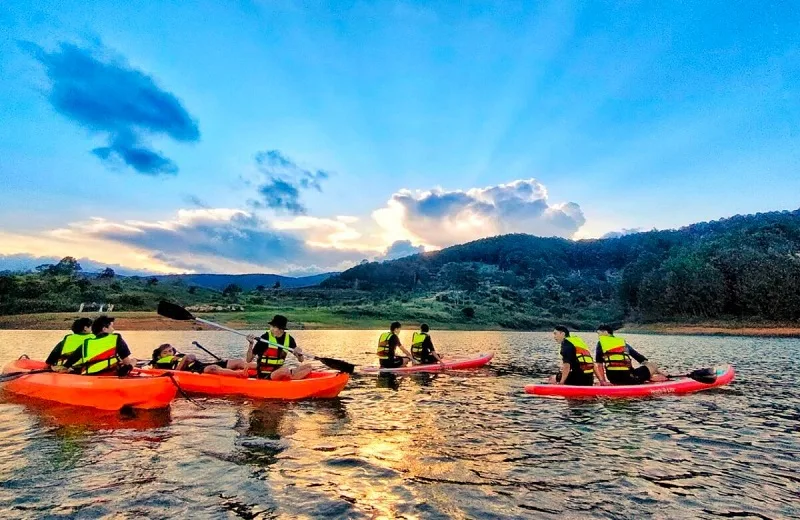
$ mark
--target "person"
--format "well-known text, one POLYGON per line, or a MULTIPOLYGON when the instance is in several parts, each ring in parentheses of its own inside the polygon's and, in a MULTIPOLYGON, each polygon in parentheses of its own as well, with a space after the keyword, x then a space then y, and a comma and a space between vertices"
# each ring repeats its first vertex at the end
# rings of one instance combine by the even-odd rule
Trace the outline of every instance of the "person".
POLYGON ((377 350, 379 361, 381 368, 397 368, 405 366, 412 360, 412 355, 401 343, 399 337, 399 333, 402 327, 399 322, 392 322, 390 325, 390 331, 382 333, 379 339, 377 350), (395 351, 399 347, 407 357, 397 356, 395 351))
POLYGON ((249 369, 248 365, 244 359, 237 359, 223 360, 212 363, 205 363, 198 361, 194 355, 178 353, 172 345, 167 343, 159 346, 153 352, 152 359, 150 364, 155 368, 180 371, 187 371, 202 374, 213 374, 232 377, 240 377, 247 378, 249 375, 249 369))
POLYGON ((298 347, 294 338, 287 331, 288 319, 281 315, 275 315, 269 323, 270 328, 259 339, 254 336, 248 336, 249 345, 246 356, 247 363, 251 362, 255 357, 256 361, 257 378, 265 378, 277 381, 302 379, 308 376, 312 370, 312 366, 307 363, 303 363, 304 359, 302 349, 298 347), (293 366, 288 366, 284 363, 290 351, 301 364, 293 366), (281 344, 284 348, 276 346, 281 344))
POLYGON ((554 328, 553 336, 555 341, 560 345, 560 352, 562 363, 560 372, 550 378, 549 383, 554 384, 559 384, 579 386, 592 386, 594 382, 594 374, 597 369, 590 352, 583 340, 579 337, 571 334, 567 327, 560 325, 554 328))
POLYGON ((71 328, 71 333, 66 335, 52 350, 46 360, 46 364, 56 371, 65 370, 63 366, 65 362, 73 352, 82 346, 85 340, 94 337, 91 331, 92 321, 89 317, 83 317, 74 321, 71 328))
POLYGON ((631 385, 641 384, 650 381, 658 382, 667 380, 667 378, 654 363, 648 361, 647 358, 628 345, 624 339, 613 334, 613 328, 608 325, 601 325, 597 328, 598 340, 596 348, 596 355, 598 374, 601 384, 631 385), (634 368, 631 360, 636 360, 641 366, 634 368))
POLYGON ((121 375, 125 374, 136 365, 137 361, 131 354, 129 347, 121 336, 114 329, 115 318, 103 315, 95 319, 91 327, 94 337, 86 339, 81 347, 75 350, 64 363, 64 367, 84 375, 107 375, 116 371, 121 375))
POLYGON ((420 364, 425 364, 442 363, 442 358, 435 349, 429 334, 429 326, 423 323, 420 327, 420 331, 413 334, 412 339, 411 353, 413 360, 420 364))

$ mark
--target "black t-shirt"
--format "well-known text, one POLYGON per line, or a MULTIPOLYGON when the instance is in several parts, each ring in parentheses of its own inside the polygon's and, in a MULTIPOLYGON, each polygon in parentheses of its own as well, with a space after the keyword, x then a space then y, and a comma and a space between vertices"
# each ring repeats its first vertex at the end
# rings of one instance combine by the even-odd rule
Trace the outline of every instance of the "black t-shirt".
POLYGON ((388 344, 389 350, 389 359, 392 360, 396 358, 396 349, 401 343, 398 336, 396 334, 392 334, 388 340, 389 346, 388 344))
POLYGON ((428 359, 432 357, 432 354, 435 350, 434 346, 431 339, 430 335, 426 334, 421 347, 422 353, 421 351, 420 357, 423 359, 428 359))
POLYGON ((574 345, 565 339, 562 341, 561 348, 561 352, 562 362, 570 364, 570 372, 565 383, 569 385, 589 385, 593 384, 593 374, 585 374, 580 367, 580 363, 577 358, 576 350, 574 345))
MULTIPOLYGON (((131 355, 130 349, 120 334, 114 333, 116 336, 116 356, 120 359, 124 359, 131 355)), ((63 366, 70 367, 81 360, 83 356, 83 348, 77 348, 70 356, 63 366)), ((106 333, 97 334, 95 339, 101 339, 109 335, 106 333)))

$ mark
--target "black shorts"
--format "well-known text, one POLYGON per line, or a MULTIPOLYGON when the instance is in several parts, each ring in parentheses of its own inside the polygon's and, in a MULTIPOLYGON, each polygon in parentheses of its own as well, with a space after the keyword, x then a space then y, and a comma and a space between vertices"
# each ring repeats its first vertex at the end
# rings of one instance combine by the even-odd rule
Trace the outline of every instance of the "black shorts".
POLYGON ((438 363, 438 359, 432 356, 431 356, 420 359, 415 359, 416 362, 420 364, 433 364, 438 363))
POLYGON ((193 363, 189 370, 191 372, 203 374, 205 369, 205 368, 209 366, 217 366, 221 368, 227 368, 227 360, 221 360, 221 361, 210 363, 205 363, 197 362, 193 363))
POLYGON ((651 376, 649 368, 645 366, 640 366, 636 368, 628 371, 615 371, 611 370, 606 372, 609 382, 615 385, 636 385, 645 383, 650 380, 651 376))
MULTIPOLYGON (((593 386, 594 382, 593 378, 593 374, 587 374, 570 372, 567 377, 565 385, 574 386, 593 386)), ((555 377, 557 382, 560 382, 562 373, 558 372, 555 377)))
POLYGON ((402 367, 404 362, 406 358, 404 357, 395 357, 394 359, 390 359, 380 360, 380 368, 397 368, 402 367))

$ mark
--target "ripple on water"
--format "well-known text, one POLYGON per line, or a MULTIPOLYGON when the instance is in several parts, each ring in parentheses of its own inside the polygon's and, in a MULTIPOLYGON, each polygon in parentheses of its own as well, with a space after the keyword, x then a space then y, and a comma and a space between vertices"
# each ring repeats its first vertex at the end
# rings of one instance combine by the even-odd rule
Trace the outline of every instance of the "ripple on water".
MULTIPOLYGON (((800 516, 800 434, 800 384, 791 353, 800 350, 799 340, 649 336, 628 336, 629 342, 675 373, 723 361, 735 363, 738 375, 731 387, 685 397, 666 396, 656 399, 575 401, 538 399, 522 394, 522 385, 551 374, 557 367, 556 350, 548 334, 438 332, 434 337, 441 349, 456 353, 495 350, 492 366, 476 371, 384 377, 354 376, 340 398, 324 401, 281 403, 201 398, 202 409, 179 398, 167 412, 123 416, 5 398, 0 403, 0 516, 7 518, 77 517, 218 518, 551 518, 787 518, 800 516)), ((375 343, 374 331, 298 331, 295 337, 310 351, 363 363, 373 362, 362 346, 375 343)), ((186 346, 195 339, 213 351, 232 356, 241 355, 243 345, 219 332, 132 332, 123 334, 140 357, 164 340, 186 346)), ((63 333, 0 331, 0 362, 12 359, 19 352, 7 350, 11 344, 41 358, 63 333)))

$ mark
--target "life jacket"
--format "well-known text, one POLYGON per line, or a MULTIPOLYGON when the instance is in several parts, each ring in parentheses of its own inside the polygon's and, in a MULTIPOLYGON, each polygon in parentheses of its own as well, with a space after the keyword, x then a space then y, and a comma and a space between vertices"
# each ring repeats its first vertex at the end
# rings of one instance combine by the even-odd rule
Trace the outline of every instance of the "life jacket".
MULTIPOLYGON (((265 351, 258 357, 257 364, 257 373, 262 374, 271 373, 284 365, 287 351, 278 347, 272 345, 268 345, 265 351)), ((287 331, 284 336, 283 346, 289 348, 291 341, 291 337, 287 331)), ((268 339, 271 343, 278 343, 277 339, 271 332, 267 331, 268 339)))
POLYGON ((82 356, 79 362, 74 365, 84 375, 96 375, 110 371, 118 364, 119 360, 116 353, 118 335, 114 333, 98 338, 95 337, 85 340, 82 346, 82 356))
POLYGON ((379 339, 377 350, 377 355, 380 360, 386 360, 390 359, 390 350, 389 343, 392 336, 394 336, 394 333, 390 331, 382 334, 379 339))
POLYGON ((86 339, 91 339, 95 338, 94 334, 89 333, 87 334, 79 334, 73 333, 65 336, 62 341, 62 346, 60 354, 55 366, 59 366, 63 365, 73 352, 81 347, 86 339))
POLYGON ((599 341, 603 357, 603 362, 606 370, 611 371, 626 371, 632 369, 632 361, 627 349, 625 339, 614 336, 599 336, 599 341))
MULTIPOLYGON (((153 364, 155 368, 171 370, 175 370, 185 356, 184 354, 175 354, 177 355, 164 356, 156 360, 153 364)), ((188 370, 192 363, 185 367, 188 370)))
POLYGON ((414 332, 412 338, 411 353, 415 360, 421 360, 429 354, 423 346, 428 335, 427 333, 418 332, 414 332))
POLYGON ((581 338, 576 336, 569 336, 564 338, 575 347, 577 361, 578 361, 581 371, 585 374, 593 374, 594 364, 593 359, 589 350, 581 338))

